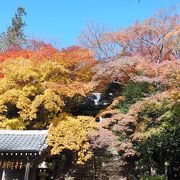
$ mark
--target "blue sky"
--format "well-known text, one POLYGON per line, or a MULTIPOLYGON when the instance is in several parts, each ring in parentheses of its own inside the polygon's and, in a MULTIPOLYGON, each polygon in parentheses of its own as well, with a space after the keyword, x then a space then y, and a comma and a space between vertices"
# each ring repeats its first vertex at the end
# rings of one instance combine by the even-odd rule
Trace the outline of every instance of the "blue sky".
POLYGON ((59 46, 64 47, 72 45, 76 43, 77 37, 88 22, 95 22, 99 24, 105 25, 109 27, 114 30, 117 30, 123 27, 127 26, 131 24, 137 20, 141 21, 153 15, 158 9, 163 8, 167 8, 174 4, 178 4, 180 0, 141 0, 140 4, 137 0, 1 0, 0 9, 0 32, 5 31, 7 27, 11 22, 11 18, 13 17, 16 10, 19 6, 23 6, 26 9, 27 15, 24 19, 26 21, 27 27, 25 28, 25 32, 28 36, 32 37, 36 37, 40 39, 49 41, 53 41, 58 42, 59 46))

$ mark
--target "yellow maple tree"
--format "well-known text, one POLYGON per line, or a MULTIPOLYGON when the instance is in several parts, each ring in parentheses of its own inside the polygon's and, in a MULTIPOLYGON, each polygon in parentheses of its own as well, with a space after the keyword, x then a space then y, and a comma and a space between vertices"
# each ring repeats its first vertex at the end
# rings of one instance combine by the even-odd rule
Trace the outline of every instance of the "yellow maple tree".
POLYGON ((48 137, 48 144, 51 148, 52 146, 51 153, 53 155, 61 153, 64 150, 69 150, 75 152, 76 156, 77 156, 76 163, 78 164, 82 164, 86 161, 92 157, 91 145, 88 138, 88 134, 93 132, 97 127, 97 123, 96 123, 94 118, 92 117, 84 116, 80 116, 74 117, 70 115, 63 113, 60 116, 54 119, 49 128, 48 137))

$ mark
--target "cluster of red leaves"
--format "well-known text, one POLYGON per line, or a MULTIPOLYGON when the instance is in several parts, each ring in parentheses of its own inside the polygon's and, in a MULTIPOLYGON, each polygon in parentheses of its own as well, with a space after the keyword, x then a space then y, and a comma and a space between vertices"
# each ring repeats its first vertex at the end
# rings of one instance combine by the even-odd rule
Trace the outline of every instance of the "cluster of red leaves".
POLYGON ((89 135, 89 138, 92 144, 92 148, 95 149, 108 148, 110 146, 117 146, 118 142, 118 137, 110 130, 100 127, 99 130, 89 135))
POLYGON ((178 53, 176 50, 177 41, 176 41, 179 36, 180 30, 179 32, 180 25, 179 27, 180 16, 176 15, 170 16, 167 11, 161 11, 153 17, 146 20, 142 23, 137 22, 133 25, 125 29, 115 33, 111 33, 109 34, 109 38, 113 41, 118 42, 124 50, 121 55, 125 55, 132 56, 137 55, 148 58, 149 59, 154 62, 161 62, 165 60, 173 60, 177 58, 178 53))
POLYGON ((62 65, 66 68, 71 71, 72 76, 76 77, 77 78, 86 80, 87 79, 93 75, 91 74, 87 74, 90 73, 89 69, 97 63, 93 57, 93 54, 88 50, 84 48, 77 46, 73 46, 66 49, 58 50, 56 49, 52 46, 48 44, 41 44, 39 47, 34 50, 30 49, 25 49, 9 51, 10 52, 4 52, 0 54, 0 79, 4 76, 1 70, 3 66, 3 62, 8 59, 30 59, 34 60, 38 62, 42 62, 48 59, 49 60, 55 61, 62 65))
POLYGON ((176 60, 174 61, 165 61, 163 62, 158 64, 148 61, 141 62, 137 65, 136 70, 139 74, 134 76, 133 79, 134 81, 139 82, 146 82, 151 83, 155 82, 163 84, 169 87, 169 88, 178 87, 180 84, 179 85, 180 79, 180 61, 176 60))
POLYGON ((118 83, 122 85, 126 83, 127 81, 131 80, 137 82, 159 83, 165 85, 169 87, 175 87, 179 86, 180 78, 180 61, 176 60, 172 61, 162 61, 164 62, 158 64, 146 59, 142 57, 134 56, 136 57, 123 57, 113 61, 114 62, 103 62, 98 64, 94 69, 96 73, 95 74, 92 80, 99 83, 99 89, 104 89, 110 83, 118 83))

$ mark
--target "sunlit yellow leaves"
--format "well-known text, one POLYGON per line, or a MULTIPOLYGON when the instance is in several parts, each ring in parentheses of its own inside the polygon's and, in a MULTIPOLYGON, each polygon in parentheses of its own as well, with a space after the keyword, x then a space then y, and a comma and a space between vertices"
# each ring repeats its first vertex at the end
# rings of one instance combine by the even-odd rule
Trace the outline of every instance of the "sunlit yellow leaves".
POLYGON ((61 84, 58 84, 55 86, 54 87, 57 91, 63 95, 68 97, 72 97, 76 95, 79 95, 84 96, 88 94, 88 93, 92 91, 96 84, 91 82, 87 83, 77 82, 76 82, 69 84, 65 85, 61 84))
POLYGON ((85 116, 80 116, 74 117, 67 114, 62 114, 62 115, 54 119, 53 123, 50 126, 48 136, 48 145, 52 147, 51 152, 53 154, 58 154, 67 149, 76 152, 78 157, 77 162, 79 164, 83 163, 89 159, 92 155, 92 153, 90 149, 91 146, 88 140, 88 135, 89 133, 94 131, 97 127, 97 125, 94 118, 85 116))
POLYGON ((68 82, 68 74, 70 73, 69 70, 64 67, 57 62, 47 61, 43 61, 45 62, 41 64, 39 71, 40 71, 42 75, 41 80, 44 81, 49 81, 49 80, 57 82, 59 81, 61 82, 65 81, 63 82, 68 82))
POLYGON ((37 117, 38 108, 41 106, 43 106, 43 108, 50 112, 56 113, 60 112, 62 105, 63 107, 63 102, 59 96, 55 94, 56 93, 51 90, 48 89, 44 91, 44 94, 38 95, 36 97, 32 103, 30 107, 30 114, 29 116, 30 120, 36 119, 37 117))
POLYGON ((9 130, 13 129, 16 130, 22 130, 26 128, 26 125, 22 120, 17 118, 13 118, 13 119, 8 120, 10 119, 3 120, 5 121, 0 122, 0 129, 4 129, 9 130))
MULTIPOLYGON (((91 53, 87 50, 79 47, 73 47, 66 50, 59 51, 51 47, 48 46, 33 52, 21 51, 8 53, 8 56, 4 55, 3 58, 4 62, 1 68, 4 77, 0 79, 0 120, 3 124, 2 128, 14 118, 25 124, 24 128, 37 129, 47 128, 51 120, 60 113, 61 113, 64 105, 65 105, 64 100, 68 98, 72 98, 75 96, 84 96, 93 90, 95 83, 90 82, 93 74, 90 68, 96 63, 91 53), (24 59, 25 56, 29 59, 24 59)), ((16 128, 12 122, 7 125, 9 129, 21 129, 23 128, 18 122, 16 128)))

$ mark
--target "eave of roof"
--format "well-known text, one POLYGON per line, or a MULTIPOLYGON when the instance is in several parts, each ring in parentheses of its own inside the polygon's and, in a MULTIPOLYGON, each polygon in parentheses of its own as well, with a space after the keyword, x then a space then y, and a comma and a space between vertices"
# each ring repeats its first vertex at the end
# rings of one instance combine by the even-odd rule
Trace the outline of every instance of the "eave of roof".
POLYGON ((47 147, 46 139, 47 137, 47 130, 0 130, 0 152, 40 152, 46 149, 47 147))

